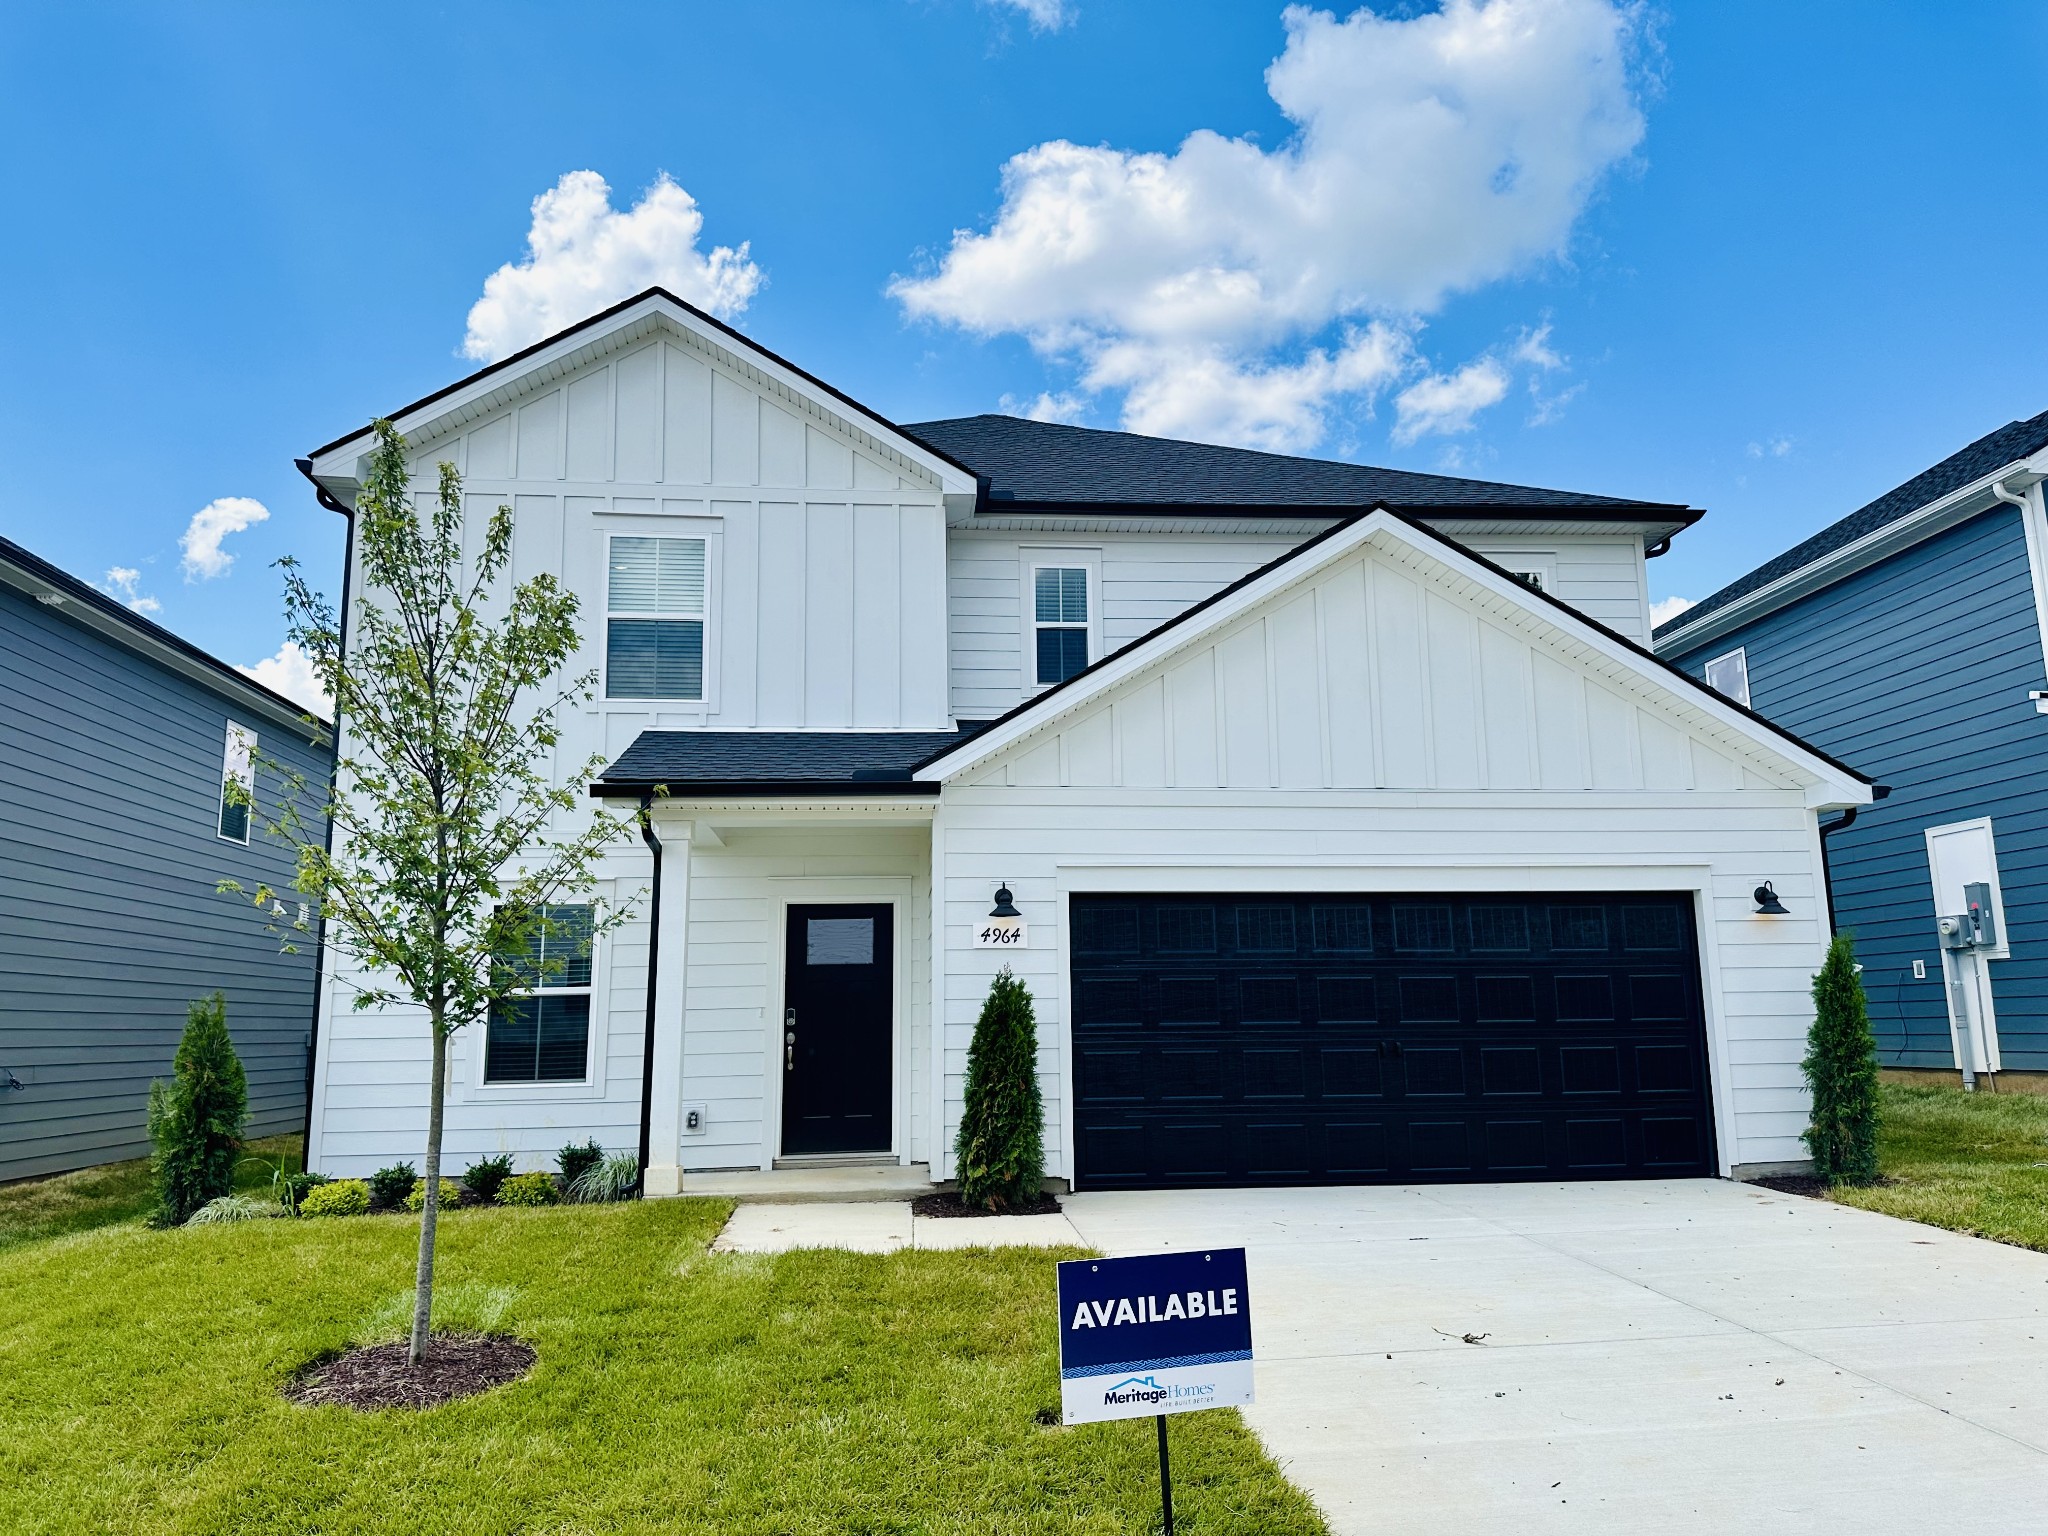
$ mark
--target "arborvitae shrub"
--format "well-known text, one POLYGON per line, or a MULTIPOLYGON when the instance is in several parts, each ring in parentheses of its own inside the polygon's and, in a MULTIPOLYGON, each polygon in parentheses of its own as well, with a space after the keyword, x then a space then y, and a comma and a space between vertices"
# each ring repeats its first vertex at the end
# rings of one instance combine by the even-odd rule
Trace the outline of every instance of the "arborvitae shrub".
POLYGON ((171 1082, 155 1081, 150 1090, 146 1124, 154 1147, 151 1161, 158 1201, 157 1222, 167 1225, 181 1224, 209 1201, 230 1193, 247 1115, 247 1082, 226 1025, 224 996, 218 993, 188 1004, 188 1019, 175 1057, 171 1082))
POLYGON ((998 1211, 1036 1199, 1043 1189, 1043 1108, 1037 1073, 1037 1029, 1031 994, 1006 966, 994 979, 974 1033, 968 1057, 964 1113, 956 1141, 957 1181, 962 1202, 998 1211))
POLYGON ((1854 963, 1852 938, 1844 933, 1832 939, 1824 965, 1812 983, 1816 1016, 1809 1033, 1808 1052, 1802 1066, 1812 1097, 1811 1124, 1805 1135, 1817 1175, 1838 1183, 1869 1184, 1879 1175, 1876 1145, 1879 1115, 1878 1064, 1864 991, 1854 963))

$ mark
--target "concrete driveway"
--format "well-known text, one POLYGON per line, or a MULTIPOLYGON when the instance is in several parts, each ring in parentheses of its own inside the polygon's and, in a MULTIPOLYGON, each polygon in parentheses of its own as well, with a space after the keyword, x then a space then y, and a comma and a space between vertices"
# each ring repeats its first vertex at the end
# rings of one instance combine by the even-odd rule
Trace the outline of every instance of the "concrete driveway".
POLYGON ((1082 1239, 1112 1255, 1225 1243, 1249 1249, 1259 1400, 1247 1418, 1340 1533, 1643 1532, 2040 1532, 2048 1529, 2048 1256, 1797 1197, 1717 1181, 1650 1183, 1082 1194, 1066 1201, 1082 1239))

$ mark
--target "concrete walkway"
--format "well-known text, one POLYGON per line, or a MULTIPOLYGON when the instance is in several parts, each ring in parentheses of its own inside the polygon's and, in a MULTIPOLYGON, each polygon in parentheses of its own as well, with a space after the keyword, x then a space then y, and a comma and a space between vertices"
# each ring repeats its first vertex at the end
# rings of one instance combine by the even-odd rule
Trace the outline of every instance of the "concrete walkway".
POLYGON ((909 1201, 868 1201, 836 1203, 740 1204, 712 1246, 718 1252, 769 1253, 824 1246, 878 1254, 906 1248, 933 1249, 1016 1246, 1046 1247, 1085 1246, 1065 1215, 933 1218, 914 1216, 909 1201))
POLYGON ((1249 1248, 1259 1402, 1246 1416, 1290 1475, 1315 1497, 1337 1533, 1724 1532, 2039 1532, 2048 1529, 2048 1256, 1819 1202, 1711 1180, 1663 1183, 1094 1194, 1067 1197, 1070 1221, 1085 1243, 1114 1255, 1226 1243, 1249 1248))

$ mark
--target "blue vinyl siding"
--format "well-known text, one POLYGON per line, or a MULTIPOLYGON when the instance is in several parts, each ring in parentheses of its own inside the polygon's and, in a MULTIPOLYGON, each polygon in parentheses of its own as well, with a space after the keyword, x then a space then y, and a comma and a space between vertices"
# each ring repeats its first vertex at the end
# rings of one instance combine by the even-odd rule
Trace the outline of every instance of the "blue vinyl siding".
MULTIPOLYGON (((0 1063, 30 1083, 23 1092, 0 1092, 0 1181, 145 1154, 144 1111, 149 1081, 168 1074, 189 999, 220 989, 227 996, 230 1027, 249 1078, 254 1134, 295 1130, 303 1123, 306 1052, 314 995, 312 941, 287 956, 245 900, 216 892, 222 878, 274 885, 294 904, 291 857, 258 829, 247 847, 217 836, 224 738, 229 719, 257 731, 260 750, 323 784, 328 754, 226 689, 216 692, 7 587, 0 586, 0 1063)), ((258 781, 259 805, 276 806, 274 774, 258 781)))
POLYGON ((1746 651, 1752 704, 1761 713, 1891 787, 1891 797, 1861 812, 1857 824, 1829 840, 1839 926, 1855 933, 1881 1058, 1886 1065, 1953 1067, 1923 829, 1984 816, 1993 820, 2012 958, 1990 964, 2004 1065, 2011 1069, 2048 1070, 2048 717, 2035 712, 2028 693, 2047 684, 2019 511, 2001 506, 1672 660, 1698 676, 1706 661, 1740 645, 1746 651), (1912 977, 1913 959, 1926 960, 1927 980, 1912 977))

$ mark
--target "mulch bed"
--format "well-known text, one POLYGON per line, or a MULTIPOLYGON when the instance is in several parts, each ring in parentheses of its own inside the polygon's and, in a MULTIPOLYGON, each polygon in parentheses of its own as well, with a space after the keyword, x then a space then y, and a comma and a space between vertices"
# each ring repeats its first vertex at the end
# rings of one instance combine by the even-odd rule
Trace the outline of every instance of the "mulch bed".
POLYGON ((919 1196, 911 1203, 915 1216, 934 1218, 970 1218, 1003 1215, 1038 1215, 1059 1213, 1063 1207, 1056 1196, 1042 1192, 1035 1201, 1017 1203, 999 1212, 964 1203, 956 1192, 946 1191, 919 1196))
MULTIPOLYGON (((1747 1182, 1782 1193, 1821 1199, 1829 1198, 1833 1187, 1828 1180, 1810 1175, 1784 1175, 1758 1178, 1747 1182)), ((1896 1182, 1886 1176, 1873 1181, 1873 1185, 1887 1185, 1896 1182)))
POLYGON ((437 1335, 431 1339, 419 1368, 409 1365, 409 1344, 401 1342, 354 1349, 305 1373, 285 1386, 284 1396, 301 1405, 335 1404, 365 1411, 389 1408, 421 1409, 473 1395, 525 1376, 537 1358, 534 1348, 519 1340, 501 1336, 437 1335))

